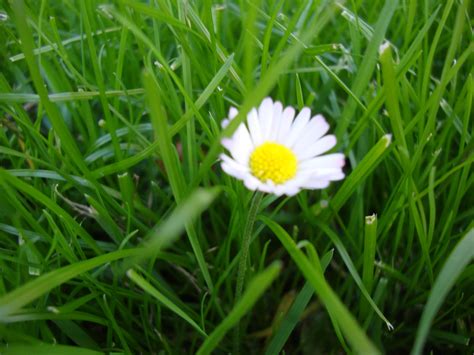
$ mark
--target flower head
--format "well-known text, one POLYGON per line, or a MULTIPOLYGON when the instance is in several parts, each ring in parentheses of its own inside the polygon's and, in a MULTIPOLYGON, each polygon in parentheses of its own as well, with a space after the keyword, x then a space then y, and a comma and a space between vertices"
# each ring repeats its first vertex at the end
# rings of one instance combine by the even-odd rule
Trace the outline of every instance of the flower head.
MULTIPOLYGON (((240 124, 233 136, 222 140, 222 145, 229 151, 230 155, 221 154, 221 166, 226 173, 243 181, 246 187, 252 190, 258 190, 280 196, 284 194, 289 196, 297 194, 301 189, 319 189, 326 188, 331 181, 341 180, 345 176, 342 169, 345 163, 344 155, 340 153, 321 155, 336 146, 336 137, 332 135, 325 135, 330 127, 322 115, 317 115, 311 118, 310 108, 304 107, 295 118, 295 109, 291 107, 284 108, 280 102, 273 102, 271 98, 265 98, 257 109, 252 109, 247 116, 247 121, 240 124)), ((222 124, 224 128, 238 113, 237 109, 232 107, 229 112, 229 118, 224 120, 222 124)))

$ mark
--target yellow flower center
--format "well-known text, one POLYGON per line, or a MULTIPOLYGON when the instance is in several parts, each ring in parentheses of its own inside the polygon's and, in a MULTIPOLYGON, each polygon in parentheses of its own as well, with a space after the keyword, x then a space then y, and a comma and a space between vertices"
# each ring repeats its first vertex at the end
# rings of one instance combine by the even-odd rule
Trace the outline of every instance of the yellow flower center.
POLYGON ((260 180, 265 182, 269 179, 273 181, 276 184, 281 184, 295 176, 297 168, 297 159, 294 153, 289 149, 281 144, 270 142, 265 142, 254 150, 250 157, 250 167, 252 174, 260 180))

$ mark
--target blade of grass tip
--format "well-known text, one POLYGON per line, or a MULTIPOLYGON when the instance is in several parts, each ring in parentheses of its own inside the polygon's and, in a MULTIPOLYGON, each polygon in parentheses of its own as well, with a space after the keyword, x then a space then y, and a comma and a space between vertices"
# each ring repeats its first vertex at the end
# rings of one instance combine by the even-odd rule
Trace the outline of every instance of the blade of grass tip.
POLYGON ((356 353, 365 354, 380 354, 376 347, 374 346, 356 320, 329 285, 322 274, 321 274, 298 247, 285 230, 279 225, 270 219, 263 216, 259 218, 268 226, 283 245, 308 282, 310 282, 324 305, 327 309, 331 309, 331 313, 337 322, 346 338, 356 353))
POLYGON ((88 173, 87 167, 76 144, 74 139, 68 129, 57 107, 49 100, 48 93, 37 63, 33 53, 33 37, 30 29, 27 23, 26 8, 23 0, 10 2, 15 15, 15 19, 21 42, 21 44, 35 88, 39 95, 43 106, 54 128, 55 132, 61 140, 61 144, 68 155, 79 169, 84 173, 88 173))
MULTIPOLYGON (((362 280, 369 294, 372 292, 374 271, 375 259, 376 246, 377 234, 377 215, 373 213, 373 215, 365 217, 364 249, 363 254, 363 265, 362 280)), ((361 299, 360 304, 360 313, 362 318, 365 319, 368 314, 368 305, 365 299, 361 299)))
POLYGON ((101 352, 89 349, 63 345, 55 344, 47 344, 43 343, 30 345, 10 343, 8 345, 0 348, 0 353, 7 355, 29 354, 42 355, 62 355, 66 354, 71 355, 103 355, 103 352, 101 352))
POLYGON ((201 327, 185 312, 159 291, 141 276, 137 272, 130 268, 127 272, 127 276, 135 283, 146 292, 155 298, 166 307, 183 319, 201 334, 205 337, 207 337, 207 335, 201 327))
MULTIPOLYGON (((280 325, 274 334, 265 352, 265 355, 278 355, 282 350, 284 345, 299 321, 310 300, 314 294, 314 289, 310 282, 306 282, 302 289, 297 296, 287 313, 282 320, 280 325)), ((321 259, 321 267, 323 272, 324 272, 332 259, 334 250, 332 250, 326 253, 321 259)))
MULTIPOLYGON (((181 201, 186 190, 186 186, 183 173, 177 157, 173 143, 170 135, 166 112, 161 100, 161 95, 160 90, 151 73, 145 71, 144 76, 144 82, 150 110, 151 121, 155 131, 161 158, 163 161, 172 191, 177 203, 181 201)), ((190 223, 186 225, 187 235, 199 266, 208 287, 212 293, 213 288, 213 283, 208 270, 201 247, 199 243, 198 237, 193 225, 190 223)))
POLYGON ((246 290, 239 301, 225 319, 218 325, 201 346, 197 352, 197 355, 201 355, 210 354, 217 346, 226 333, 235 325, 239 322, 239 321, 253 306, 265 291, 281 272, 282 264, 279 260, 273 263, 262 272, 258 274, 250 281, 246 290))
POLYGON ((336 247, 350 273, 363 295, 370 305, 381 319, 385 322, 388 329, 393 330, 393 326, 383 314, 378 307, 371 297, 369 293, 365 287, 359 275, 355 266, 346 249, 337 234, 332 230, 325 224, 315 221, 315 225, 322 229, 325 234, 329 237, 336 247))
POLYGON ((429 329, 432 322, 442 303, 458 277, 467 265, 474 258, 474 229, 471 229, 462 239, 457 245, 449 256, 447 260, 436 279, 423 311, 417 331, 414 345, 411 352, 412 355, 417 355, 422 354, 424 344, 428 335, 429 329))
MULTIPOLYGON (((408 154, 407 145, 405 138, 404 129, 403 130, 404 123, 401 116, 399 105, 399 98, 398 88, 394 65, 392 58, 392 53, 389 41, 380 46, 380 58, 385 91, 385 100, 389 117, 394 135, 396 143, 402 147, 408 154)), ((401 157, 405 156, 403 153, 401 157)))
POLYGON ((111 238, 117 245, 122 241, 124 237, 120 228, 116 221, 111 217, 107 208, 100 202, 96 200, 87 194, 85 194, 85 198, 92 208, 92 215, 97 222, 102 228, 111 238))
POLYGON ((142 251, 137 248, 133 249, 121 250, 106 254, 90 259, 72 264, 55 270, 45 274, 31 281, 4 295, 0 299, 0 322, 3 317, 10 315, 14 313, 37 298, 43 295, 52 289, 64 283, 77 276, 107 263, 117 260, 136 255, 142 251))
POLYGON ((301 82, 298 74, 296 74, 296 79, 295 83, 296 89, 296 96, 298 109, 301 110, 304 106, 304 102, 303 91, 301 86, 301 82))

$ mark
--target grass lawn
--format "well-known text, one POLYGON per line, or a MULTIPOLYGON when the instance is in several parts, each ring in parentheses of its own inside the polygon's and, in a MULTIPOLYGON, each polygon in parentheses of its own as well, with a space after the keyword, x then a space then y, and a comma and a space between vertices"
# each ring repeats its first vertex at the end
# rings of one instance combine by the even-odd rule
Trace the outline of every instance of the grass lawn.
POLYGON ((474 218, 473 21, 470 0, 397 0, 377 1, 123 0, 4 0, 0 2, 0 294, 0 353, 5 354, 328 354, 472 354, 474 326, 474 218), (239 125, 267 97, 303 112, 323 115, 338 143, 328 152, 345 154, 344 179, 290 196, 249 190, 243 182, 224 172, 222 139, 237 135, 239 125), (236 117, 226 125, 231 106, 239 109, 236 117))

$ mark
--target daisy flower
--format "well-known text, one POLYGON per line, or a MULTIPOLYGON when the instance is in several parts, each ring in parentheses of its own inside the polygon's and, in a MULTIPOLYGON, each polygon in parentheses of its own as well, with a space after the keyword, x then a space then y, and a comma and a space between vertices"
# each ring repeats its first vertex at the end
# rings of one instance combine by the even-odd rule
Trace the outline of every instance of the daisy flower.
MULTIPOLYGON (((230 154, 220 154, 222 169, 228 174, 242 181, 247 188, 277 195, 294 195, 303 189, 322 189, 327 187, 331 181, 341 180, 345 176, 342 170, 345 163, 344 155, 340 153, 321 155, 336 146, 336 137, 332 135, 325 135, 329 129, 329 125, 321 114, 311 117, 311 110, 306 107, 301 110, 295 118, 295 108, 289 107, 283 108, 282 103, 266 97, 257 109, 253 108, 247 116, 246 122, 241 123, 231 138, 224 138, 221 143, 230 154)), ((237 116, 238 112, 236 108, 230 107, 229 118, 223 120, 222 125, 224 129, 231 120, 237 116)))

